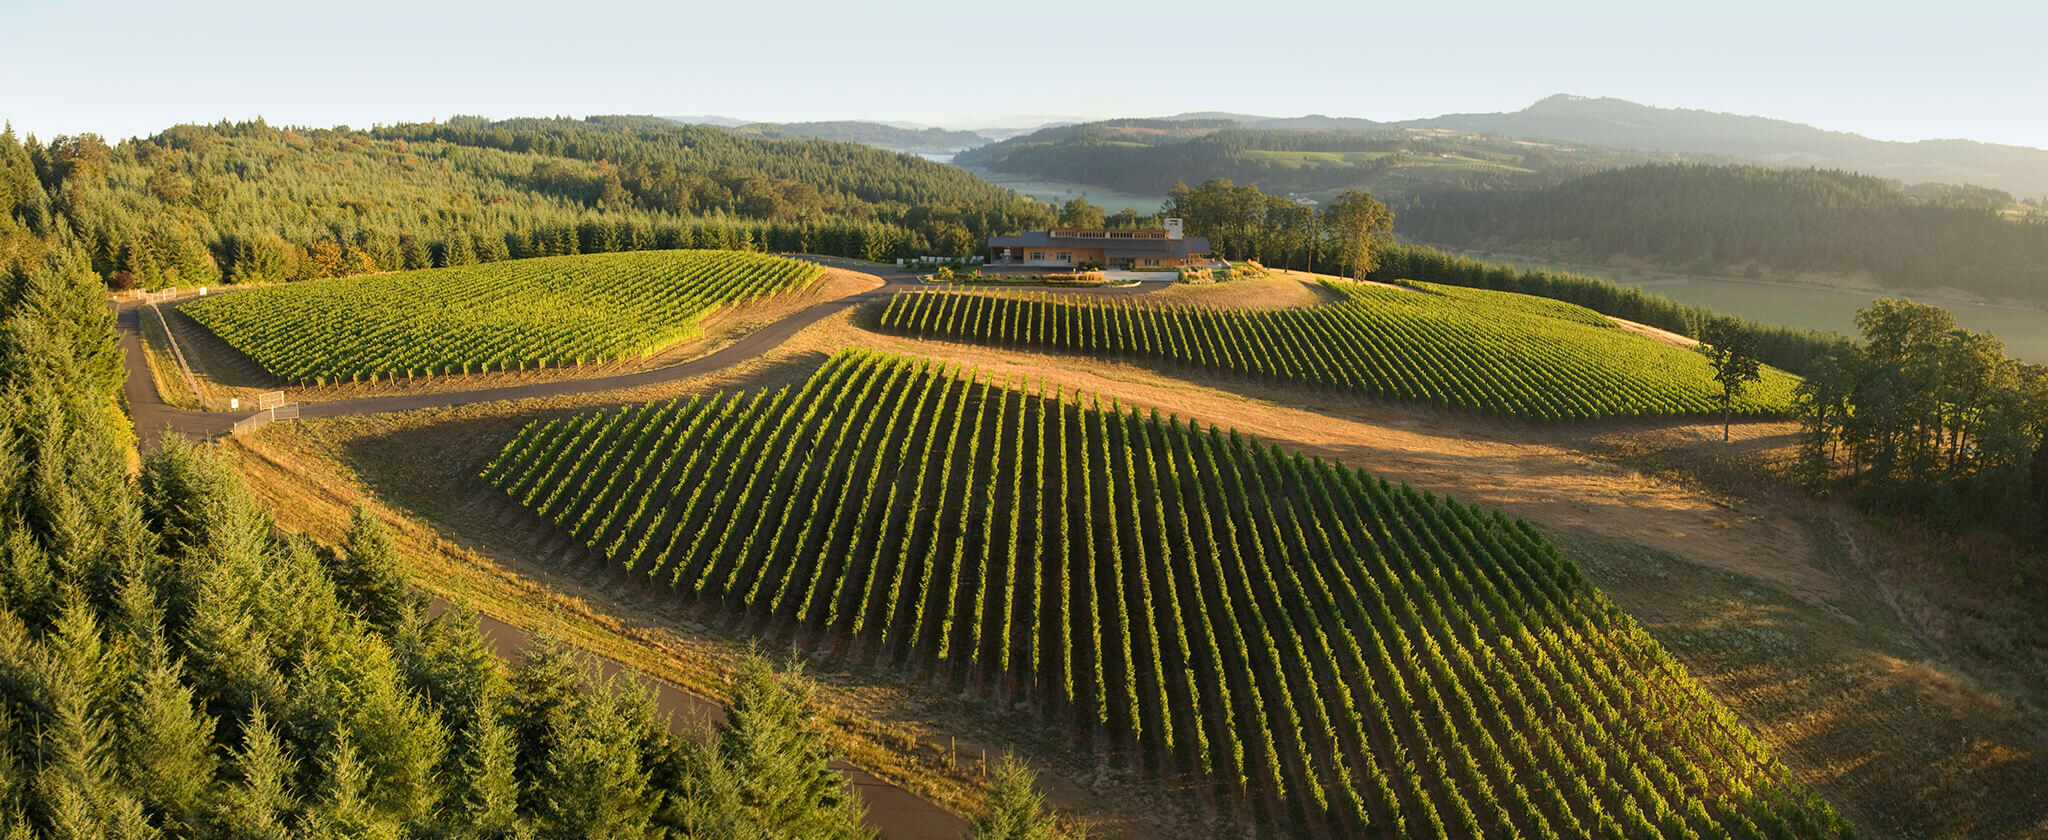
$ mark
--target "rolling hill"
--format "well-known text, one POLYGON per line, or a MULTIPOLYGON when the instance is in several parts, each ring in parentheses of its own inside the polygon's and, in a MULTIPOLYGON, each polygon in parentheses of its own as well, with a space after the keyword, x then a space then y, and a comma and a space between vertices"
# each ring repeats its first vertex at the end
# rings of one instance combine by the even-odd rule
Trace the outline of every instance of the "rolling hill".
POLYGON ((1517 112, 1457 114, 1401 122, 1404 126, 1448 129, 1521 138, 1557 140, 1619 148, 1729 157, 1776 165, 1844 169, 1909 183, 1934 182, 1995 187, 2023 197, 2048 196, 2048 150, 1946 138, 1913 142, 1884 141, 1783 120, 1688 109, 1660 108, 1612 98, 1597 98, 1557 94, 1517 112))
POLYGON ((1904 190, 1880 178, 1832 170, 1674 164, 1612 169, 1542 189, 1512 192, 1448 191, 1425 194, 1398 208, 1397 228, 1415 239, 1457 247, 1539 255, 1563 261, 1596 264, 1621 256, 1670 269, 1792 280, 1807 272, 1867 276, 1882 288, 1926 291, 1953 290, 1988 299, 2048 304, 2048 222, 2008 215, 2012 197, 1998 191, 1960 188, 1904 190))
POLYGON ((982 135, 969 131, 955 131, 935 127, 911 128, 881 123, 857 121, 826 121, 791 123, 754 123, 737 126, 732 129, 736 134, 774 139, 791 139, 804 138, 857 143, 886 150, 916 154, 945 154, 984 145, 992 141, 982 135))
POLYGON ((486 469, 484 478, 627 574, 723 609, 731 621, 770 627, 827 658, 922 674, 967 694, 1025 699, 1047 726, 1191 793, 1210 797, 1241 823, 1327 837, 1841 837, 1852 830, 1776 760, 1755 736, 1529 524, 1213 427, 1120 408, 1071 392, 1035 390, 929 361, 850 349, 834 356, 801 386, 626 406, 527 425, 486 469))

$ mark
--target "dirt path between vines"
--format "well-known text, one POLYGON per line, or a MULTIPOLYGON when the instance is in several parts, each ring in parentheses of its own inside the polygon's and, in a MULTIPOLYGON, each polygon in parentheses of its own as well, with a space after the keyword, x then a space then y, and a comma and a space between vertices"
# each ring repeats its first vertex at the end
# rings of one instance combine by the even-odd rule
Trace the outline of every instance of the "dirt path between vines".
POLYGON ((850 344, 977 365, 984 376, 1048 383, 1114 397, 1121 404, 1257 434, 1261 439, 1361 468, 1382 477, 1494 507, 1552 528, 1582 531, 1659 549, 1775 583, 1818 605, 1837 592, 1836 581, 1807 562, 1811 547, 1807 533, 1784 519, 1616 465, 1591 453, 1603 437, 1639 435, 1654 430, 1670 447, 1711 447, 1721 455, 1781 447, 1792 443, 1797 426, 1782 422, 1747 422, 1734 426, 1734 443, 1722 448, 1720 423, 1670 420, 1616 421, 1549 426, 1369 400, 1349 395, 1270 386, 1247 380, 1216 387, 1197 384, 1141 366, 1083 358, 878 334, 834 318, 788 346, 792 352, 809 343, 820 353, 850 344))

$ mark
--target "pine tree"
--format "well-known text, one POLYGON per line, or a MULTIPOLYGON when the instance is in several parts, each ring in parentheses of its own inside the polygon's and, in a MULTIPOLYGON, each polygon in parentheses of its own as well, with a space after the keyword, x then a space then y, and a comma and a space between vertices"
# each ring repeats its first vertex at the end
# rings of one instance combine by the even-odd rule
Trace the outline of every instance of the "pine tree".
POLYGON ((872 835, 862 822, 860 805, 846 790, 844 780, 826 765, 832 755, 816 725, 811 686, 792 660, 779 675, 766 658, 752 653, 741 664, 726 710, 726 721, 718 727, 715 748, 704 754, 696 769, 712 776, 704 786, 713 797, 709 807, 731 823, 730 827, 741 836, 832 838, 864 838, 872 835))
MULTIPOLYGON (((1023 762, 1012 755, 1006 755, 996 769, 981 811, 971 822, 971 839, 976 840, 1051 840, 1059 836, 1056 817, 1044 808, 1044 797, 1034 789, 1035 773, 1023 762)), ((1082 834, 1070 831, 1066 836, 1079 840, 1082 834)))
POLYGON ((330 571, 339 594, 368 621, 381 628, 395 627, 404 617, 409 603, 408 585, 404 566, 388 528, 381 519, 362 506, 357 506, 351 514, 351 526, 340 553, 330 571))
POLYGON ((518 813, 519 785, 516 776, 517 754, 513 731, 493 709, 477 718, 466 731, 466 743, 455 775, 461 782, 461 794, 451 803, 465 828, 463 836, 491 840, 518 836, 526 826, 518 813))
POLYGON ((292 836, 290 822, 297 809, 297 801, 292 791, 292 780, 297 770, 296 765, 259 706, 251 710, 242 727, 243 747, 234 754, 234 768, 241 782, 226 790, 216 811, 215 823, 225 835, 246 840, 289 840, 292 836))
POLYGON ((299 821, 297 834, 301 837, 327 839, 395 840, 403 835, 396 824, 377 813, 368 796, 368 789, 373 780, 371 770, 360 759, 346 728, 336 730, 334 738, 320 762, 324 787, 318 799, 299 821))
POLYGON ((167 823, 195 823, 204 813, 214 789, 217 760, 212 750, 215 722, 196 708, 191 690, 181 682, 178 664, 161 658, 132 682, 121 731, 125 779, 147 808, 167 823))

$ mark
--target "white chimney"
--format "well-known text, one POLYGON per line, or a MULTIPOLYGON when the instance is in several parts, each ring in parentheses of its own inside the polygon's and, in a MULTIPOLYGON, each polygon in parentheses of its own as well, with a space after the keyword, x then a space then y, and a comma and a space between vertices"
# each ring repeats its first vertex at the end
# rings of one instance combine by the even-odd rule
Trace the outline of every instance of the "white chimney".
POLYGON ((1168 218, 1164 220, 1164 225, 1166 233, 1166 238, 1170 240, 1179 240, 1183 238, 1183 221, 1179 218, 1168 218))

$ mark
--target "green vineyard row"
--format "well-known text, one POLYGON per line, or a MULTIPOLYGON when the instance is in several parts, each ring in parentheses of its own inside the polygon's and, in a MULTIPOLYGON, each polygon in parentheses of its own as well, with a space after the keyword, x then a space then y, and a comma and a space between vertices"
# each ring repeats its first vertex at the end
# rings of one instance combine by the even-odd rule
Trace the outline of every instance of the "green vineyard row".
MULTIPOLYGON (((1555 420, 1719 413, 1719 391, 1707 362, 1698 354, 1627 332, 1591 310, 1551 300, 1479 289, 1417 284, 1412 288, 1326 280, 1338 301, 1318 307, 1274 310, 1228 310, 1151 304, 1134 300, 1080 301, 1045 295, 1020 296, 966 292, 912 292, 893 295, 881 317, 882 328, 907 335, 1176 362, 1216 370, 1521 418, 1555 420)), ((1776 415, 1788 411, 1796 378, 1769 368, 1733 408, 1741 416, 1776 415)))
POLYGON ((654 251, 541 258, 289 284, 206 298, 183 306, 181 310, 286 383, 317 384, 579 365, 649 354, 700 334, 702 320, 719 309, 810 285, 824 273, 814 264, 759 254, 718 251, 654 251))
POLYGON ((1053 721, 1154 773, 1211 779, 1221 807, 1243 821, 1359 837, 1805 837, 1846 835, 1848 827, 1769 756, 1758 740, 1528 524, 1210 428, 898 357, 846 350, 799 387, 638 405, 528 425, 485 470, 487 480, 612 563, 839 658, 944 678, 966 690, 1033 700, 1053 721))

